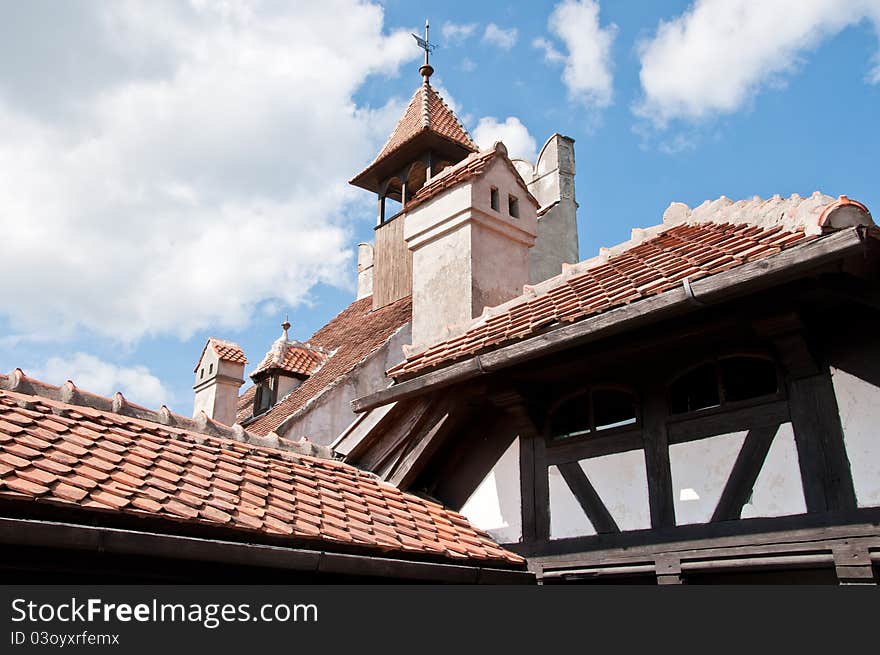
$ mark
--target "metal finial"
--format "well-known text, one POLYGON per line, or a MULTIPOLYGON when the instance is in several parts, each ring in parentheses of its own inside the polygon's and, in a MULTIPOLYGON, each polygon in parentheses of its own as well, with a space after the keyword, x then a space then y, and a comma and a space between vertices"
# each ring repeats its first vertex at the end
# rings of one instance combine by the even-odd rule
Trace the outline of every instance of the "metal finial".
POLYGON ((419 72, 423 77, 426 83, 434 71, 429 62, 429 53, 434 50, 435 45, 430 43, 429 38, 429 23, 426 18, 425 25, 425 34, 424 39, 414 34, 412 34, 420 48, 422 48, 425 52, 424 64, 419 68, 419 72))
POLYGON ((285 320, 281 325, 283 332, 282 337, 287 340, 288 338, 288 332, 292 324, 289 321, 289 317, 286 313, 285 320))

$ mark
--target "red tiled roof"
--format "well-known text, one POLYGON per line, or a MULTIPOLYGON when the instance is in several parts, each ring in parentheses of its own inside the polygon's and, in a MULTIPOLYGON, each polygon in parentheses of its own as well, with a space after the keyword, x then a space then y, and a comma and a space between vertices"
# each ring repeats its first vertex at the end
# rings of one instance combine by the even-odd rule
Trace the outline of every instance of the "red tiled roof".
POLYGON ((118 514, 238 530, 256 539, 261 535, 404 555, 432 556, 462 561, 478 561, 520 566, 522 558, 499 547, 488 535, 472 527, 465 518, 434 503, 409 495, 348 464, 191 432, 85 406, 72 405, 41 396, 0 390, 0 499, 32 501, 92 512, 105 517, 118 514))
POLYGON ((270 351, 251 376, 255 376, 267 370, 279 370, 298 375, 309 376, 327 359, 328 355, 307 345, 292 342, 284 346, 284 352, 280 357, 276 357, 274 352, 270 351))
POLYGON ((478 149, 467 132, 434 88, 425 82, 417 89, 403 115, 384 146, 374 161, 374 163, 382 159, 415 137, 424 130, 430 130, 471 150, 478 149))
POLYGON ((478 177, 484 173, 497 156, 501 155, 503 160, 513 173, 517 182, 531 202, 537 207, 539 203, 531 193, 517 170, 508 157, 506 148, 499 141, 495 147, 484 151, 473 153, 463 160, 452 167, 446 169, 424 186, 407 202, 405 210, 411 210, 442 192, 470 179, 478 177))
MULTIPOLYGON (((411 299, 407 297, 373 311, 371 295, 353 303, 312 336, 308 341, 312 346, 332 354, 318 370, 271 409, 248 425, 246 429, 257 434, 267 434, 273 431, 289 416, 305 406, 307 402, 348 373, 360 362, 387 342, 392 335, 411 320, 411 299)), ((253 393, 249 389, 239 398, 238 421, 246 420, 252 413, 253 393)))
POLYGON ((430 347, 391 369, 389 375, 397 377, 411 374, 526 337, 554 323, 571 322, 666 291, 681 283, 684 278, 694 280, 767 256, 816 237, 800 231, 786 231, 780 226, 763 228, 749 224, 678 224, 602 262, 595 263, 573 274, 551 279, 537 295, 528 293, 488 312, 463 334, 430 347))
POLYGON ((195 373, 198 369, 198 365, 208 347, 210 346, 220 360, 234 363, 247 364, 246 356, 241 348, 238 344, 210 337, 207 341, 194 370, 195 373))

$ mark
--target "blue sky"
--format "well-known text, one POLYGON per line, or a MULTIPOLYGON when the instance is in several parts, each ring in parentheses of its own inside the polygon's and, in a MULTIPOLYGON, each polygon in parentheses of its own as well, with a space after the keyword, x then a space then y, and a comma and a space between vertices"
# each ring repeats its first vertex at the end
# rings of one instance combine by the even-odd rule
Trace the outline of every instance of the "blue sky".
POLYGON ((239 341, 254 366, 277 336, 283 315, 289 311, 295 337, 305 339, 353 299, 354 244, 371 238, 374 199, 344 183, 373 158, 418 84, 419 53, 408 34, 431 18, 434 79, 476 137, 502 134, 522 152, 535 150, 555 131, 575 138, 581 258, 628 238, 631 227, 656 224, 671 200, 696 205, 708 198, 822 192, 848 195, 880 212, 876 159, 880 110, 880 0, 643 2, 386 2, 381 6, 335 0, 324 3, 130 3, 6 3, 0 35, 0 203, 6 283, 0 295, 0 369, 21 368, 56 384, 68 379, 104 394, 120 387, 131 400, 191 411, 191 370, 208 335, 239 341))

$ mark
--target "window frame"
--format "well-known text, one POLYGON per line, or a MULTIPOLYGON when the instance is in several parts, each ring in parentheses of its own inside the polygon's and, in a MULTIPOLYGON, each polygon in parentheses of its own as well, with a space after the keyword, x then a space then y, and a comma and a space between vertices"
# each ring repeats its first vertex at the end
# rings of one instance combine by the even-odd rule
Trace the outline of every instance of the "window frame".
POLYGON ((575 446, 580 444, 597 442, 606 438, 636 432, 640 435, 643 421, 641 397, 633 387, 624 384, 609 382, 603 382, 581 386, 562 396, 550 405, 546 413, 542 433, 548 449, 553 450, 566 446, 575 446), (635 408, 635 421, 627 424, 601 429, 596 428, 595 406, 593 397, 596 390, 607 391, 616 391, 629 396, 634 400, 635 408), (569 401, 579 396, 586 396, 588 400, 589 429, 582 434, 556 438, 552 433, 552 423, 555 412, 569 401))
POLYGON ((785 386, 785 378, 781 367, 776 359, 766 351, 756 350, 738 350, 702 358, 686 367, 678 370, 676 374, 667 379, 664 385, 667 414, 669 422, 675 422, 698 417, 715 415, 786 399, 785 386), (721 361, 736 358, 748 358, 765 360, 773 365, 776 376, 776 392, 734 401, 728 401, 725 396, 725 391, 721 373, 721 361), (707 364, 713 364, 714 368, 719 401, 719 405, 683 412, 674 412, 672 408, 672 388, 674 384, 685 376, 707 364))

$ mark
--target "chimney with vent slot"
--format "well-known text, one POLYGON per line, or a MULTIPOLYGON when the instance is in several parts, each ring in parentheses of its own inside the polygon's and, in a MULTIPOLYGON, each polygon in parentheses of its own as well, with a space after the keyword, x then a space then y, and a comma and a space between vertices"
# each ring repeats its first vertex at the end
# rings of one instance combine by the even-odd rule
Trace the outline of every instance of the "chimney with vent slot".
POLYGON ((244 368, 247 361, 241 348, 236 344, 210 338, 206 344, 194 371, 195 375, 194 389, 195 393, 193 417, 197 417, 203 410, 209 418, 226 425, 232 425, 236 422, 237 406, 240 388, 244 381, 244 368))

